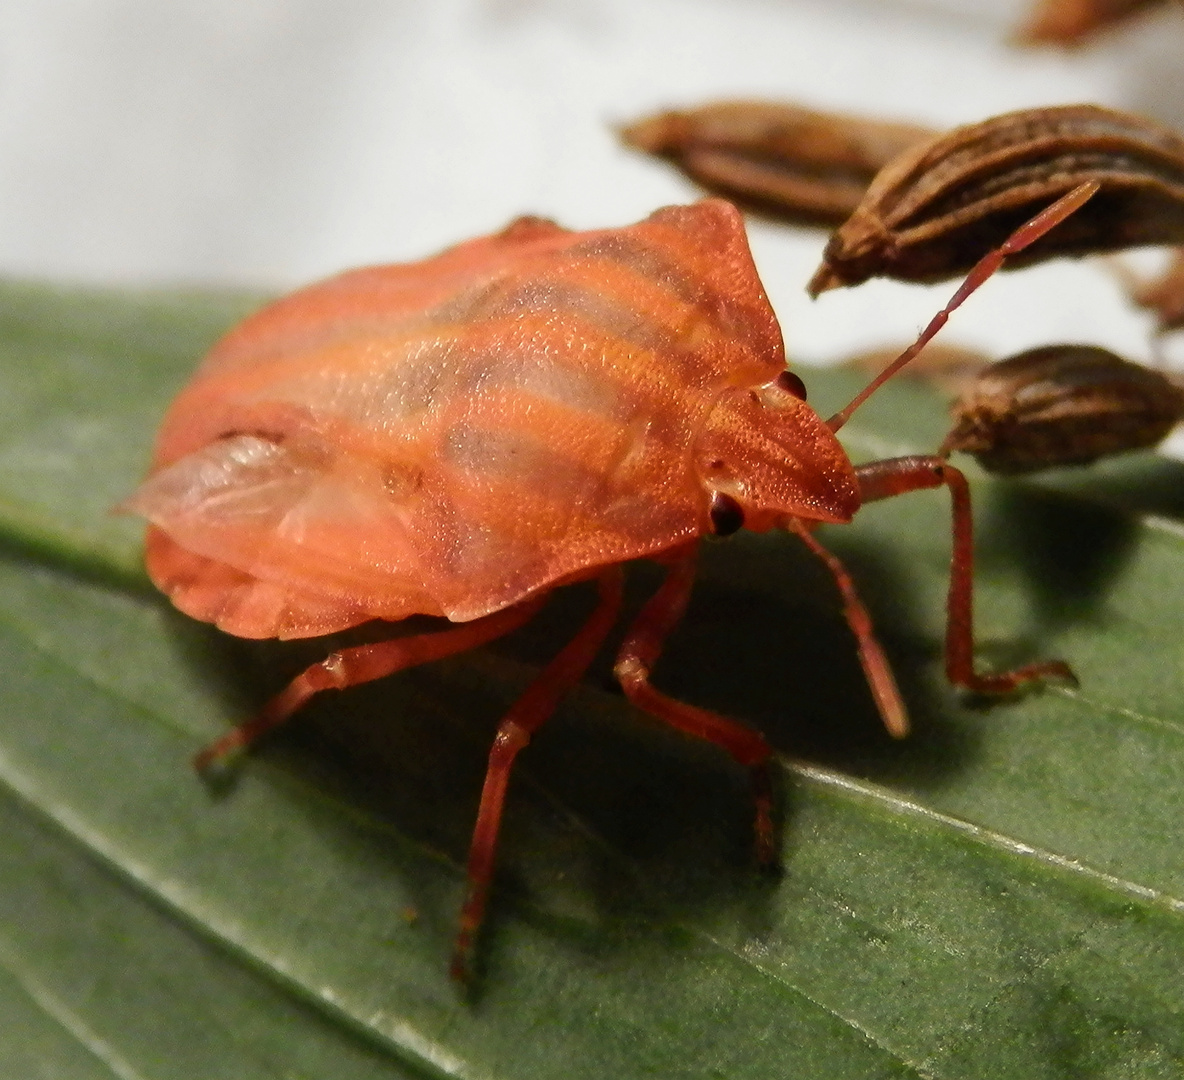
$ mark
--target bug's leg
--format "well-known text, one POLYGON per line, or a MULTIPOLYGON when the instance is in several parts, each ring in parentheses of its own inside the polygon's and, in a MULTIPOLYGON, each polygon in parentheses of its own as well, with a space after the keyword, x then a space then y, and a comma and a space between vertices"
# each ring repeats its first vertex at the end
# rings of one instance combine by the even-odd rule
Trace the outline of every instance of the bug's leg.
POLYGON ((609 566, 599 575, 599 603, 579 631, 540 673, 501 720, 490 754, 468 861, 468 884, 450 970, 453 979, 468 981, 474 942, 483 919, 492 876, 497 841, 510 772, 516 756, 553 712, 562 696, 581 679, 618 617, 623 593, 623 572, 620 565, 609 566))
POLYGON ((235 752, 249 747, 264 735, 285 722, 315 694, 328 689, 342 689, 389 675, 398 671, 474 648, 515 630, 537 613, 546 598, 541 597, 454 628, 409 636, 341 650, 310 666, 267 703, 256 716, 237 727, 195 755, 194 767, 201 772, 235 752))
POLYGON ((977 692, 993 694, 1010 692, 1025 683, 1041 678, 1059 678, 1076 685, 1077 679, 1067 664, 1058 660, 1035 663, 1011 670, 982 676, 974 670, 973 595, 973 531, 969 487, 963 474, 940 457, 918 455, 874 462, 856 467, 863 502, 874 501, 913 491, 946 486, 952 498, 952 550, 945 647, 946 674, 951 682, 977 692))
POLYGON ((679 730, 718 744, 739 763, 749 768, 754 792, 756 853, 761 864, 770 864, 774 858, 772 818, 772 785, 768 765, 772 749, 761 735, 719 714, 672 699, 654 688, 650 682, 650 673, 659 657, 666 639, 685 613, 694 577, 697 545, 689 545, 673 554, 667 578, 643 608, 627 632, 614 667, 615 674, 631 702, 679 730))
POLYGON ((897 739, 908 735, 909 725, 907 713, 890 666, 876 637, 870 616, 858 595, 853 581, 839 558, 820 544, 802 522, 795 518, 788 518, 785 523, 828 567, 838 587, 844 603, 844 615, 856 640, 860 662, 880 715, 889 734, 897 739))

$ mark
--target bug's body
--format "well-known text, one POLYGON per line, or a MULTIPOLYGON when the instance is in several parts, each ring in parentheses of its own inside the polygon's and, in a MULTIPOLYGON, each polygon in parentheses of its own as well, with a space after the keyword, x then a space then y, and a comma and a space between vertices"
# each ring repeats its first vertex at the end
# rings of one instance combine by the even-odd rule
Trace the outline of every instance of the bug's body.
POLYGON ((781 335, 752 263, 739 216, 729 204, 716 200, 665 209, 633 227, 576 234, 539 219, 523 219, 496 235, 463 244, 423 263, 358 270, 292 294, 240 325, 215 348, 167 414, 156 447, 153 474, 129 505, 151 519, 149 573, 181 609, 243 637, 322 635, 373 618, 396 620, 418 612, 467 621, 506 607, 558 582, 677 546, 710 530, 711 492, 722 490, 752 512, 847 521, 860 503, 853 470, 833 434, 804 402, 772 385, 786 365, 781 335))
MULTIPOLYGON (((299 675, 255 717, 197 756, 201 768, 285 721, 316 692, 347 687, 484 643, 526 622, 553 586, 595 577, 601 600, 588 620, 503 717, 492 748, 469 858, 469 886, 452 971, 463 978, 483 912, 513 759, 591 663, 621 610, 621 562, 651 556, 669 565, 667 579, 627 629, 613 669, 631 702, 684 732, 715 742, 752 771, 758 856, 774 858, 768 745, 759 734, 719 714, 668 698, 650 684, 650 673, 689 599, 699 536, 779 526, 794 532, 827 563, 835 578, 871 690, 890 733, 907 731, 906 713, 868 617, 843 567, 811 534, 813 523, 848 521, 863 501, 945 484, 954 498, 954 543, 947 631, 947 673, 957 684, 995 693, 1047 675, 1072 676, 1059 661, 981 677, 973 669, 970 514, 965 479, 940 457, 905 458, 854 468, 833 434, 873 386, 826 423, 807 406, 799 379, 787 372, 780 331, 754 268, 739 215, 728 203, 710 200, 688 207, 667 207, 635 226, 576 234, 533 217, 420 263, 356 271, 295 293, 246 320, 216 346, 163 420, 150 476, 124 506, 150 519, 146 558, 151 577, 183 611, 245 638, 320 635, 376 618, 443 614, 457 626, 338 651, 299 675)), ((1009 252, 1031 242, 1090 196, 1085 187, 1028 225, 986 259, 916 344, 917 349, 1009 252)))

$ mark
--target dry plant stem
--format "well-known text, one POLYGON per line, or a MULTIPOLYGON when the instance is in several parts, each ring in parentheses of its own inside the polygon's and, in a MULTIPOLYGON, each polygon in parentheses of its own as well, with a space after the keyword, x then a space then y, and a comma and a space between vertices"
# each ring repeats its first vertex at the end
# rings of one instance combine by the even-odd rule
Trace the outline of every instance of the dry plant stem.
POLYGON ((955 422, 939 453, 943 456, 956 449, 974 455, 983 467, 996 473, 1017 474, 1055 466, 1086 464, 1102 456, 1152 446, 1161 441, 1184 415, 1184 392, 1160 372, 1129 362, 1102 348, 1082 345, 1055 345, 1028 351, 988 366, 971 382, 951 408, 955 422))
POLYGON ((512 632, 533 617, 543 606, 544 598, 537 598, 460 626, 341 650, 310 666, 264 706, 254 718, 240 725, 195 755, 193 765, 199 771, 204 771, 236 752, 250 747, 266 734, 283 724, 315 694, 327 689, 343 689, 384 677, 395 672, 472 649, 512 632))
POLYGON ((905 152, 881 171, 851 218, 830 238, 821 265, 808 286, 811 294, 881 276, 920 282, 938 281, 965 272, 984 250, 991 249, 1038 209, 1086 181, 1099 186, 1098 195, 1057 230, 1008 262, 1010 268, 1058 256, 1076 256, 1142 245, 1184 243, 1184 137, 1144 118, 1088 104, 1021 110, 955 130, 905 152))
POLYGON ((1164 5, 1170 0, 1040 0, 1015 35, 1016 44, 1025 45, 1054 45, 1074 47, 1086 44, 1096 34, 1131 18, 1140 12, 1164 5))
POLYGON ((1184 248, 1178 248, 1168 269, 1161 277, 1135 290, 1133 299, 1141 306, 1155 311, 1159 321, 1158 330, 1162 332, 1184 328, 1184 248))
POLYGON ((1025 683, 1044 678, 1057 678, 1076 685, 1077 679, 1067 664, 1058 660, 1041 662, 990 675, 980 675, 974 670, 973 593, 973 529, 969 489, 964 475, 939 456, 912 456, 873 462, 856 468, 864 502, 870 502, 918 490, 947 486, 952 502, 952 549, 945 646, 946 675, 950 682, 978 693, 993 694, 1009 693, 1025 683))
POLYGON ((612 565, 599 574, 599 602, 591 615, 575 636, 530 685, 501 720, 491 750, 468 861, 468 884, 450 969, 453 978, 466 982, 471 974, 474 941, 482 923, 491 882, 499 830, 510 773, 517 754, 555 710, 562 696, 579 682, 617 619, 622 601, 624 573, 621 565, 612 565))
POLYGON ((855 410, 881 385, 912 360, 941 329, 955 310, 1003 264, 1004 260, 1037 242, 1057 226, 1080 211, 1098 191, 1098 182, 1092 181, 1080 185, 1012 232, 1003 243, 977 261, 943 309, 937 313, 912 345, 883 370, 843 409, 828 420, 830 428, 836 432, 845 424, 855 410))
POLYGON ((902 150, 935 137, 936 131, 922 126, 819 112, 787 104, 757 101, 724 101, 686 110, 672 110, 644 118, 620 130, 621 139, 629 146, 669 160, 703 187, 777 219, 796 224, 837 226, 853 212, 876 173, 902 150))

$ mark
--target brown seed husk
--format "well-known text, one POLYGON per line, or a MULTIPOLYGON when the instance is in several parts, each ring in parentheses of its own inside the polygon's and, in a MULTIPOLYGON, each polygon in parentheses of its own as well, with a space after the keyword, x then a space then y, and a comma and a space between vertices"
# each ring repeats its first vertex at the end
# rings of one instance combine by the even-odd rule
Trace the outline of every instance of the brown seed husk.
POLYGON ((692 179, 709 190, 774 218, 796 224, 837 226, 851 215, 877 171, 905 149, 935 136, 932 128, 813 111, 786 104, 744 100, 714 103, 694 109, 666 111, 625 126, 619 134, 627 145, 670 160, 692 179))
POLYGON ((881 275, 914 282, 934 282, 961 275, 1032 215, 1082 183, 1096 179, 1101 189, 1081 209, 1005 265, 1013 268, 1058 256, 1076 256, 1151 244, 1184 243, 1184 137, 1145 118, 1089 104, 1022 110, 956 129, 902 153, 880 172, 852 216, 831 236, 820 267, 808 286, 811 295, 881 275))
POLYGON ((1086 464, 1106 455, 1152 446, 1162 441, 1184 414, 1184 392, 1161 373, 1124 360, 1106 349, 1085 345, 1055 345, 1028 351, 986 367, 951 408, 955 423, 942 448, 944 452, 960 450, 974 455, 984 468, 1001 474, 1016 474, 1059 466, 1086 464))
POLYGON ((1082 45, 1095 35, 1124 21, 1147 9, 1164 5, 1168 0, 1040 0, 1015 35, 1016 43, 1024 45, 1056 45, 1070 47, 1082 45))
POLYGON ((1141 306, 1155 311, 1159 320, 1160 332, 1184 328, 1184 247, 1176 250, 1172 263, 1164 274, 1136 291, 1133 298, 1141 306))

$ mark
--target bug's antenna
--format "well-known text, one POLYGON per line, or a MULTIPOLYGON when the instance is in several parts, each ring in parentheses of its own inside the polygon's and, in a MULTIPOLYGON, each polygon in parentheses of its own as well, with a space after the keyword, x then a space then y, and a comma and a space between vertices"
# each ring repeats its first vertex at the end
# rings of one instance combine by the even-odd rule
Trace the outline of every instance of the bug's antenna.
POLYGON ((945 307, 935 315, 913 344, 888 365, 845 407, 826 422, 833 431, 839 430, 859 406, 886 381, 913 359, 947 322, 950 315, 1000 267, 1006 258, 1021 251, 1039 239, 1082 206, 1100 189, 1100 183, 1095 180, 1081 184, 1017 229, 998 247, 989 252, 975 264, 945 307))

